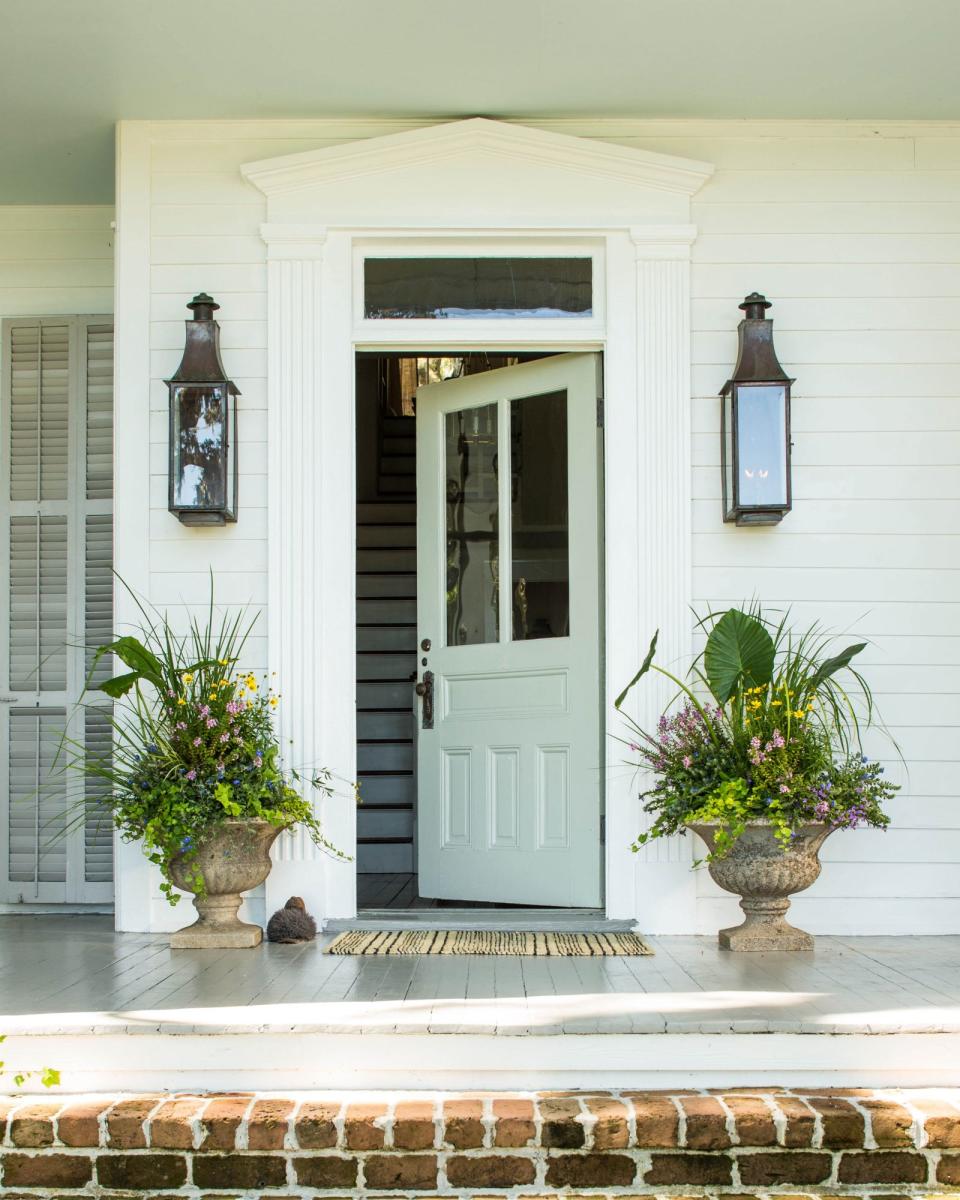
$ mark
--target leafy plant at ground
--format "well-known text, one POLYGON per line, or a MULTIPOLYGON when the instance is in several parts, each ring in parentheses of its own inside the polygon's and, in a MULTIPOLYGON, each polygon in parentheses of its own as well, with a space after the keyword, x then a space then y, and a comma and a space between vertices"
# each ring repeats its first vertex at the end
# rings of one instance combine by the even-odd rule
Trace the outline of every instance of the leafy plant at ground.
MULTIPOLYGON (((191 620, 186 636, 177 636, 167 616, 140 606, 143 622, 139 637, 123 636, 97 649, 90 678, 103 656, 116 655, 129 670, 97 685, 99 690, 122 702, 110 719, 114 736, 112 752, 99 758, 76 748, 70 765, 101 781, 103 799, 124 839, 142 841, 146 857, 161 869, 163 891, 171 905, 180 900, 169 873, 174 857, 194 865, 201 845, 227 819, 260 819, 282 828, 303 826, 317 846, 344 858, 325 837, 310 801, 299 790, 304 785, 328 797, 335 794, 334 780, 327 769, 305 774, 282 766, 272 717, 281 699, 262 679, 238 669, 241 654, 257 618, 241 614, 215 621, 212 584, 206 623, 191 620)), ((201 896, 205 885, 199 867, 193 865, 191 884, 201 896)))
MULTIPOLYGON (((13 1073, 12 1078, 15 1086, 20 1088, 30 1079, 38 1075, 41 1085, 47 1088, 59 1085, 61 1078, 59 1070, 47 1067, 32 1071, 24 1071, 13 1073)), ((6 1073, 6 1063, 0 1059, 0 1080, 6 1073)), ((0 1034, 0 1043, 5 1041, 7 1035, 0 1034)))
POLYGON ((627 743, 655 782, 643 795, 645 811, 654 817, 650 828, 632 845, 635 851, 652 839, 684 832, 690 824, 707 823, 718 825, 712 857, 725 857, 750 822, 766 821, 785 849, 803 825, 820 821, 835 828, 886 827, 889 821, 882 804, 893 797, 898 787, 883 778, 883 766, 862 754, 860 708, 865 726, 875 718, 872 694, 861 674, 851 665, 866 643, 856 643, 834 653, 833 639, 816 624, 798 634, 791 629, 787 615, 773 623, 757 604, 748 610, 732 609, 705 617, 699 624, 707 634, 705 648, 691 666, 687 683, 654 662, 657 634, 640 669, 615 702, 619 712, 632 688, 651 670, 673 681, 684 701, 679 708, 663 713, 653 734, 624 713, 630 733, 627 743))

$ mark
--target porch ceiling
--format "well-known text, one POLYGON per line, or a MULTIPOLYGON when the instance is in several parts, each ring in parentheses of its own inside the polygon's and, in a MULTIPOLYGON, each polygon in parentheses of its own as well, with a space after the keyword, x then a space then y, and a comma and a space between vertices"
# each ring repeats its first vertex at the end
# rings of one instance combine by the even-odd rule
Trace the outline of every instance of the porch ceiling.
POLYGON ((960 119, 960 85, 954 52, 960 35, 960 8, 954 0, 771 0, 763 5, 734 0, 502 0, 470 5, 463 0, 353 0, 203 0, 0 0, 0 203, 98 203, 112 200, 113 125, 117 119, 252 118, 336 116, 607 116, 745 118, 960 119))

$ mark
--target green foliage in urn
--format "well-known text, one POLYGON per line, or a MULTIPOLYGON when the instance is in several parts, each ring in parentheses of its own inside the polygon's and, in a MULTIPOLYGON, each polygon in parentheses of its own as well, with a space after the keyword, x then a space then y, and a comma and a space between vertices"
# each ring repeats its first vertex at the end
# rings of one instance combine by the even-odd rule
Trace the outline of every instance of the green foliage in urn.
POLYGON ((834 828, 885 827, 889 820, 882 808, 898 788, 883 778, 883 766, 862 754, 861 731, 875 720, 872 694, 862 675, 851 665, 866 643, 837 648, 818 624, 796 633, 785 616, 775 623, 758 606, 710 614, 699 623, 707 641, 684 681, 655 663, 656 634, 640 669, 615 702, 621 713, 628 694, 649 671, 660 673, 676 685, 683 702, 661 715, 655 731, 646 730, 624 713, 630 731, 627 744, 654 782, 643 794, 645 811, 654 817, 650 828, 636 839, 634 851, 653 838, 684 832, 689 824, 706 823, 718 826, 712 858, 725 856, 750 822, 767 821, 784 848, 803 825, 818 821, 834 828))
MULTIPOLYGON (((260 819, 284 829, 301 825, 318 846, 343 858, 325 837, 308 795, 310 789, 328 797, 335 794, 334 781, 327 769, 304 774, 283 766, 272 717, 281 700, 265 679, 237 669, 244 646, 257 619, 241 614, 215 619, 212 589, 206 622, 191 620, 187 635, 177 635, 167 616, 139 606, 144 621, 138 636, 123 636, 97 650, 90 678, 103 656, 115 655, 128 670, 98 685, 101 692, 122 701, 111 721, 115 741, 110 754, 96 758, 75 747, 71 766, 97 778, 114 823, 125 839, 141 841, 148 860, 158 865, 164 878, 161 887, 171 905, 180 901, 170 875, 170 862, 178 856, 189 865, 196 857, 200 845, 226 819, 260 819)), ((190 884, 198 895, 205 895, 202 875, 195 865, 190 884)))

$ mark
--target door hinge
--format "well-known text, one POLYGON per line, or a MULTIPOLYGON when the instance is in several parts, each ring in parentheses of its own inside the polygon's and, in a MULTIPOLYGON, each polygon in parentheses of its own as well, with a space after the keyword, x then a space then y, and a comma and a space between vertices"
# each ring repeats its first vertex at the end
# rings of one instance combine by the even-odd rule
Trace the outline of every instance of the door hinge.
POLYGON ((598 396, 597 401, 597 407, 596 411, 597 415, 596 419, 598 428, 604 428, 604 400, 602 396, 598 396))
POLYGON ((600 817, 600 838, 601 844, 605 844, 606 840, 606 817, 604 813, 600 817))

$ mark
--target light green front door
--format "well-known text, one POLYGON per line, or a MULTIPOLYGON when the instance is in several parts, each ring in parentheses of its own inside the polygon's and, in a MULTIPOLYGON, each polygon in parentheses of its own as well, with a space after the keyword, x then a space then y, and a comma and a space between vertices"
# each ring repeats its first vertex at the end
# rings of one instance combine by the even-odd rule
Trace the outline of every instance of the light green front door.
POLYGON ((597 418, 597 355, 566 354, 420 388, 417 397, 418 661, 422 695, 419 706, 417 844, 420 895, 445 899, 595 908, 601 904, 601 805, 599 432, 597 418))

